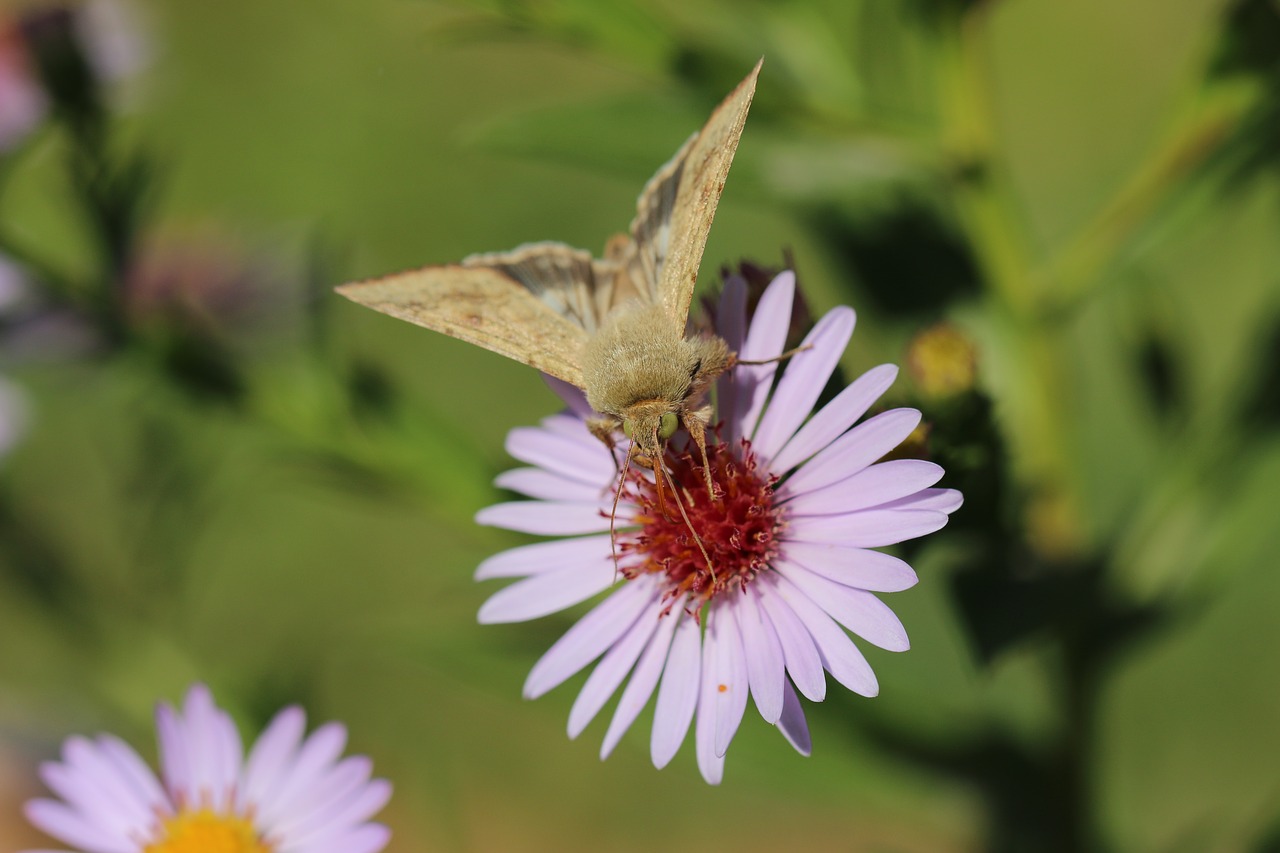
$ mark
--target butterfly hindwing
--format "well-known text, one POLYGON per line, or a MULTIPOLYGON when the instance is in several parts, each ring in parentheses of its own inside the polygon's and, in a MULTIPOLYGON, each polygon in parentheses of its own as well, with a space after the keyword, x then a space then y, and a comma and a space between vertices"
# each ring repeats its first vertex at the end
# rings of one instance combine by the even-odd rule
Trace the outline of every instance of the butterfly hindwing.
POLYGON ((613 289, 616 277, 616 264, 594 259, 589 252, 560 243, 547 241, 522 245, 511 251, 477 254, 463 259, 461 266, 476 268, 490 268, 511 278, 558 313, 582 327, 589 333, 594 333, 614 301, 613 289))

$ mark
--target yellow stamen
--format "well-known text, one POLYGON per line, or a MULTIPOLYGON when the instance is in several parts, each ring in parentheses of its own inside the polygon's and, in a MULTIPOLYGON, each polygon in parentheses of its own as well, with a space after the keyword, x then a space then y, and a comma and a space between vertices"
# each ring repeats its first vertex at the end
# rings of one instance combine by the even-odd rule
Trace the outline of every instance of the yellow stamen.
POLYGON ((144 847, 144 853, 273 853, 273 847, 262 840, 251 822, 243 817, 217 814, 205 807, 195 811, 185 810, 163 822, 162 838, 144 847))

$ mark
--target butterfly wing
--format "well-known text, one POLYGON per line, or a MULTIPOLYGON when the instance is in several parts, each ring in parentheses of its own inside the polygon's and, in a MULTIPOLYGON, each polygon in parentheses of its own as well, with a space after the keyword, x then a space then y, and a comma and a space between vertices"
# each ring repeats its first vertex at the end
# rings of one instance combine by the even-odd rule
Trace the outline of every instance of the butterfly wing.
POLYGON ((652 301, 661 300, 680 334, 684 335, 689 307, 705 245, 723 187, 734 156, 756 86, 762 59, 745 79, 720 103, 708 120, 650 180, 638 199, 637 214, 630 227, 634 251, 625 266, 626 277, 637 291, 652 301))
POLYGON ((614 290, 616 285, 618 264, 611 259, 597 260, 588 252, 557 242, 546 241, 522 245, 509 252, 475 254, 462 259, 461 266, 493 269, 514 280, 559 314, 582 327, 588 334, 594 333, 607 310, 617 299, 614 290))
POLYGON ((434 266, 340 286, 336 291, 357 303, 496 352, 582 388, 581 351, 600 313, 595 302, 608 287, 613 266, 593 259, 589 253, 555 242, 524 245, 511 252, 471 256, 458 265, 434 266))
POLYGON ((338 287, 336 291, 362 305, 505 355, 582 388, 581 352, 587 340, 611 308, 633 299, 662 303, 681 337, 684 333, 688 309, 710 226, 750 105, 760 67, 759 62, 745 80, 716 108, 707 122, 645 186, 629 233, 610 242, 603 260, 593 259, 589 253, 558 243, 529 243, 510 252, 473 255, 457 265, 428 267, 338 287))

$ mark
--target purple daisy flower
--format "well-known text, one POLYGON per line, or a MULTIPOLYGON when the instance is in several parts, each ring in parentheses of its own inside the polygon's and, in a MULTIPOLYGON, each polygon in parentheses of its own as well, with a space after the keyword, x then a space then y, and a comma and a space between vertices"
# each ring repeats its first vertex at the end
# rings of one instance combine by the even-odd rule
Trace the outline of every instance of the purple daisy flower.
POLYGON ((389 830, 366 820, 385 805, 392 791, 386 780, 370 779, 371 761, 361 755, 338 760, 347 740, 344 726, 329 722, 304 739, 305 713, 295 706, 278 713, 245 759, 237 729, 227 713, 216 706, 207 687, 197 684, 189 690, 182 713, 163 703, 156 712, 162 776, 159 780, 131 747, 112 735, 66 740, 62 761, 43 764, 40 775, 61 800, 39 799, 28 802, 25 814, 42 831, 85 853, 313 853, 376 853, 388 844, 389 830))
MULTIPOLYGON (((707 449, 717 499, 709 500, 697 450, 673 441, 665 461, 689 515, 660 511, 651 472, 631 470, 616 504, 616 542, 608 531, 618 477, 616 458, 588 432, 584 419, 593 415, 578 389, 552 381, 570 410, 508 434, 507 452, 532 466, 505 472, 496 484, 535 499, 491 506, 478 513, 477 522, 534 534, 571 537, 515 548, 484 561, 476 578, 524 578, 493 595, 480 610, 481 623, 527 621, 579 603, 621 582, 621 586, 570 629, 533 668, 523 689, 527 699, 541 696, 600 657, 569 714, 569 736, 578 735, 626 680, 600 755, 607 756, 656 691, 650 755, 659 769, 671 761, 694 722, 698 766, 708 783, 720 783, 727 748, 740 725, 750 694, 760 713, 802 754, 810 753, 810 737, 797 693, 820 702, 827 692, 824 670, 848 689, 868 697, 879 691, 872 669, 844 629, 881 648, 903 652, 909 644, 901 621, 873 593, 900 591, 918 580, 908 564, 876 549, 939 530, 962 501, 959 491, 931 487, 944 475, 939 465, 919 460, 878 461, 910 434, 922 417, 915 409, 891 409, 854 426, 896 377, 897 368, 887 364, 870 370, 817 412, 809 415, 854 330, 855 312, 841 306, 820 319, 770 395, 777 364, 739 365, 720 379, 715 394, 717 438, 707 449)), ((742 282, 727 281, 719 311, 719 333, 744 361, 765 361, 782 354, 794 293, 794 275, 783 272, 765 290, 748 331, 742 282)))

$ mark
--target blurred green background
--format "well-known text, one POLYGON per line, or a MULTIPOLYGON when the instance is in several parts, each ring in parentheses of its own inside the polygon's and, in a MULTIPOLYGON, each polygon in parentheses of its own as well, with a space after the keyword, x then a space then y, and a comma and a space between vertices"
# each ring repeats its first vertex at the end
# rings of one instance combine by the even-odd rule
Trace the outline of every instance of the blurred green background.
POLYGON ((314 721, 339 718, 397 792, 386 813, 395 851, 704 850, 1280 850, 1280 644, 1277 512, 1280 442, 1280 5, 1266 0, 683 2, 340 0, 192 3, 97 1, 73 9, 72 48, 61 42, 52 4, 8 4, 5 27, 31 41, 29 67, 43 69, 48 110, 0 155, 0 254, 19 264, 27 284, 0 319, 0 367, 25 398, 26 430, 0 468, 0 846, 35 844, 17 809, 39 787, 32 769, 73 732, 115 731, 152 755, 152 704, 202 679, 252 734, 283 704, 303 702, 314 721), (645 716, 606 763, 597 759, 603 718, 572 743, 563 730, 581 676, 532 704, 519 698, 526 671, 581 610, 521 625, 479 627, 475 610, 499 586, 470 581, 480 559, 525 540, 471 523, 474 511, 503 497, 488 484, 507 466, 502 437, 559 406, 531 369, 344 302, 328 289, 347 280, 552 238, 595 250, 630 220, 638 189, 762 55, 758 95, 708 244, 701 285, 715 289, 717 267, 747 259, 778 268, 789 253, 814 314, 850 303, 860 319, 843 367, 848 378, 882 361, 904 362, 915 335, 946 319, 977 348, 977 386, 944 396, 903 372, 889 402, 921 406, 932 427, 924 447, 968 498, 947 529, 907 552, 922 582, 888 598, 914 641, 907 655, 866 650, 882 686, 874 701, 838 692, 809 711, 815 754, 801 759, 749 710, 719 789, 700 781, 689 744, 666 771, 651 768, 645 716))

